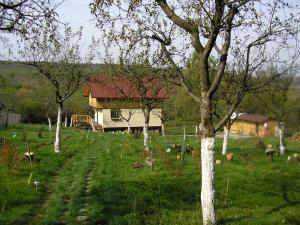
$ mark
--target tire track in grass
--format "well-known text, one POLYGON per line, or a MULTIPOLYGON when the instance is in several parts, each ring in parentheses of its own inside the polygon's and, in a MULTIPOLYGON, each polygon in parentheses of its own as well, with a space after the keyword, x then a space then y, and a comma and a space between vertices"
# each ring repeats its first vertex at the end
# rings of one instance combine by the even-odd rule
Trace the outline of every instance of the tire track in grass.
POLYGON ((81 177, 77 176, 81 174, 82 178, 83 177, 88 167, 87 157, 90 152, 90 146, 86 146, 88 151, 83 151, 82 152, 80 148, 76 153, 66 160, 58 172, 57 175, 53 176, 49 184, 47 194, 45 198, 36 216, 32 220, 31 224, 66 224, 70 222, 70 218, 73 214, 68 211, 70 204, 72 208, 75 205, 70 203, 71 199, 74 203, 74 198, 81 188, 78 184, 80 184, 81 177))
POLYGON ((52 177, 48 183, 48 184, 44 199, 43 199, 41 204, 38 210, 37 209, 37 213, 32 219, 30 224, 39 224, 38 220, 39 221, 42 220, 45 216, 45 214, 49 205, 49 202, 53 194, 54 192, 55 194, 58 185, 59 177, 60 174, 70 162, 71 161, 72 161, 75 156, 76 155, 72 155, 71 157, 66 160, 57 173, 53 176, 52 177))
MULTIPOLYGON (((39 220, 44 216, 42 212, 46 210, 47 206, 47 202, 48 202, 51 195, 55 190, 58 180, 60 171, 62 171, 63 170, 65 165, 76 155, 72 154, 60 167, 58 171, 56 171, 54 175, 48 180, 46 190, 41 199, 41 203, 38 205, 36 209, 33 209, 28 218, 28 224, 38 224, 34 221, 39 220)), ((51 145, 53 145, 53 142, 49 143, 41 143, 32 147, 33 150, 39 150, 44 147, 51 145)), ((62 139, 62 141, 66 141, 73 138, 71 137, 73 136, 66 136, 66 137, 62 139)))
POLYGON ((92 176, 94 170, 96 166, 95 160, 96 162, 96 157, 97 156, 93 155, 90 160, 91 161, 90 165, 91 165, 89 169, 85 178, 84 195, 84 203, 82 208, 78 211, 77 222, 81 224, 89 224, 88 209, 90 206, 90 195, 89 195, 91 190, 92 176))

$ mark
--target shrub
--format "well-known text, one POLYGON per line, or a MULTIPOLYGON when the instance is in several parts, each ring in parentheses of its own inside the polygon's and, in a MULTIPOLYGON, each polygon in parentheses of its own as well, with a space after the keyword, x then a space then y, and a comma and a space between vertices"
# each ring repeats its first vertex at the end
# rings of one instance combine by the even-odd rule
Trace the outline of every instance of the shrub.
POLYGON ((27 133, 23 131, 22 134, 22 141, 25 142, 27 141, 27 133))
POLYGON ((13 169, 19 167, 21 162, 21 156, 17 151, 15 146, 8 143, 9 142, 3 142, 1 146, 0 157, 0 161, 9 169, 13 169))
POLYGON ((257 138, 257 140, 255 142, 255 149, 259 149, 260 150, 265 151, 266 147, 266 146, 262 138, 257 138))
POLYGON ((297 141, 300 141, 300 133, 296 133, 292 135, 294 136, 292 138, 297 141))
POLYGON ((1 146, 3 142, 4 144, 5 138, 0 136, 0 146, 1 146))
POLYGON ((42 129, 39 129, 38 133, 38 137, 41 138, 42 138, 42 129))

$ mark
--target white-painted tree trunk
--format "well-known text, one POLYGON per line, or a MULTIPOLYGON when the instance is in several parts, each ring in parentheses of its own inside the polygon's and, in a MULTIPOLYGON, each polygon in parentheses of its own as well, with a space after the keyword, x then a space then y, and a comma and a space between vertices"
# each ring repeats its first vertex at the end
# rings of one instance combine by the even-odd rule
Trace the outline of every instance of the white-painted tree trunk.
POLYGON ((131 128, 130 123, 131 122, 127 121, 127 133, 130 134, 131 132, 131 128))
POLYGON ((195 126, 195 134, 197 137, 198 133, 198 126, 195 126))
POLYGON ((61 152, 60 151, 61 144, 60 142, 61 138, 61 134, 60 130, 61 131, 62 115, 62 104, 58 104, 58 110, 57 119, 56 132, 56 136, 54 146, 54 151, 57 153, 61 152))
POLYGON ((224 128, 224 137, 223 141, 222 154, 225 155, 226 155, 227 151, 228 142, 229 134, 229 130, 225 125, 224 128))
POLYGON ((144 136, 144 151, 148 153, 149 153, 149 116, 150 112, 146 109, 144 111, 144 117, 145 121, 143 130, 144 136))
POLYGON ((214 203, 215 194, 214 179, 214 168, 215 166, 214 161, 215 163, 214 154, 214 149, 215 139, 210 137, 206 137, 201 139, 201 161, 202 177, 201 200, 203 219, 203 224, 205 225, 216 224, 215 212, 214 203))
POLYGON ((149 152, 149 125, 150 124, 146 123, 145 122, 143 131, 144 135, 144 151, 149 152))
POLYGON ((68 121, 67 117, 67 113, 66 112, 65 117, 64 126, 67 127, 67 121, 68 121))
POLYGON ((95 123, 93 118, 91 118, 90 123, 90 124, 92 128, 93 132, 97 132, 96 128, 95 127, 95 123))
POLYGON ((163 122, 161 125, 161 132, 162 136, 165 136, 165 127, 163 122))
POLYGON ((47 117, 48 121, 48 128, 51 133, 52 130, 51 119, 48 115, 47 117))
POLYGON ((280 123, 278 127, 279 143, 279 147, 280 153, 281 155, 285 154, 286 150, 286 148, 284 140, 284 126, 281 122, 281 125, 280 123))
POLYGON ((184 123, 183 132, 183 139, 185 142, 186 138, 186 130, 185 125, 184 123))
POLYGON ((73 119, 71 115, 70 123, 70 127, 74 126, 73 125, 73 119))

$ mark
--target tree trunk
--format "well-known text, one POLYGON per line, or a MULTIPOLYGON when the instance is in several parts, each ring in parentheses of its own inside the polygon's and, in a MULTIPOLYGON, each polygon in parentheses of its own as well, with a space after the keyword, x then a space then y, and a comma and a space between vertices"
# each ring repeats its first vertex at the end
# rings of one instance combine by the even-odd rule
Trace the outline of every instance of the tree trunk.
POLYGON ((183 139, 185 142, 186 138, 186 132, 185 125, 184 123, 183 130, 183 139))
POLYGON ((73 125, 73 119, 71 115, 70 123, 70 127, 74 126, 73 125))
POLYGON ((47 113, 46 117, 47 115, 48 123, 48 127, 50 133, 52 131, 51 120, 51 119, 47 113))
POLYGON ((214 129, 212 120, 211 107, 211 99, 204 93, 200 93, 202 94, 201 105, 201 122, 199 131, 201 136, 201 165, 202 179, 201 198, 203 225, 216 225, 216 216, 214 204, 215 195, 214 174, 215 169, 214 148, 215 141, 214 134, 214 129))
POLYGON ((95 123, 93 118, 91 118, 90 123, 90 124, 92 128, 93 132, 97 132, 96 128, 95 127, 95 123))
POLYGON ((279 143, 280 154, 282 155, 285 154, 286 150, 286 148, 284 138, 284 123, 279 123, 278 127, 279 143))
POLYGON ((161 128, 161 132, 162 136, 165 136, 165 127, 163 122, 162 121, 161 128))
POLYGON ((145 121, 143 130, 144 136, 144 151, 148 153, 149 153, 149 115, 150 113, 148 109, 145 109, 144 112, 144 117, 145 121))
POLYGON ((131 132, 131 128, 129 120, 127 123, 128 128, 127 126, 127 131, 129 135, 131 132))
POLYGON ((68 118, 67 117, 67 113, 65 113, 65 117, 64 126, 67 127, 67 122, 68 118))
POLYGON ((215 139, 213 138, 207 137, 201 139, 201 160, 202 178, 201 201, 202 206, 203 224, 205 225, 216 224, 215 212, 214 203, 215 196, 214 177, 214 147, 215 139))
POLYGON ((230 129, 230 126, 227 122, 227 126, 224 126, 224 137, 223 141, 222 154, 225 155, 226 155, 227 151, 228 141, 230 129))
POLYGON ((62 111, 63 105, 62 103, 58 103, 58 108, 57 121, 56 132, 56 136, 54 146, 54 151, 57 153, 61 152, 60 151, 61 145, 60 140, 61 142, 61 131, 62 115, 62 111))

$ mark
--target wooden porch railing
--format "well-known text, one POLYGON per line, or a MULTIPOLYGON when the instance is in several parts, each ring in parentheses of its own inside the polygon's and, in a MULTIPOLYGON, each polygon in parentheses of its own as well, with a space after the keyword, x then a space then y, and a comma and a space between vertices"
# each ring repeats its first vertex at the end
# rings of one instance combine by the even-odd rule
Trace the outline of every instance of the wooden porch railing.
POLYGON ((80 124, 85 123, 86 123, 90 125, 92 124, 92 119, 90 115, 72 115, 72 122, 75 128, 76 127, 80 124))

